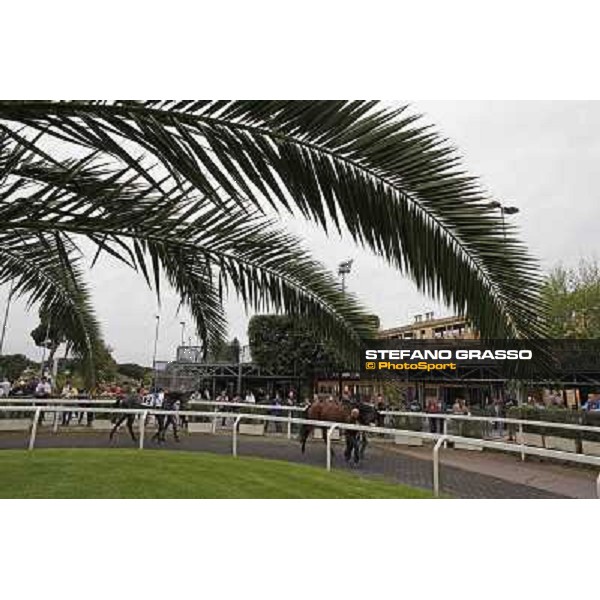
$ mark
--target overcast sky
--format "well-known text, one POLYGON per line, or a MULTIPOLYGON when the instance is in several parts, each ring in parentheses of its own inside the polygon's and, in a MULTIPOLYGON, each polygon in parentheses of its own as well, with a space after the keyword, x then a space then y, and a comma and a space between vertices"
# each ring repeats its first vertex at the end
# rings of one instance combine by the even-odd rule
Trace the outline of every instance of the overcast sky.
MULTIPOLYGON (((600 161, 600 102, 548 102, 414 101, 413 106, 458 148, 469 171, 480 177, 487 190, 503 203, 518 206, 521 212, 510 218, 516 220, 529 247, 547 269, 558 263, 574 266, 580 258, 599 256, 600 238, 597 233, 600 214, 597 174, 600 161)), ((165 293, 159 311, 154 293, 148 289, 143 279, 108 258, 95 266, 89 276, 95 304, 107 343, 112 347, 117 361, 150 365, 152 360, 155 317, 160 311, 161 321, 158 349, 158 359, 171 360, 181 336, 180 320, 186 321, 186 337, 195 341, 191 319, 184 313, 176 314, 178 299, 174 293, 165 293)), ((417 292, 414 285, 379 259, 345 241, 329 237, 299 221, 286 223, 291 230, 303 236, 314 255, 334 271, 340 260, 353 257, 355 263, 346 285, 380 318, 384 327, 393 327, 412 320, 413 315, 433 309, 439 317, 449 311, 417 292)), ((24 301, 11 305, 4 349, 5 353, 23 353, 39 361, 42 351, 34 345, 28 333, 37 325, 37 309, 26 313, 24 301)), ((246 342, 247 316, 234 298, 227 303, 231 334, 246 342)), ((4 315, 7 293, 7 285, 0 292, 0 319, 4 315)))

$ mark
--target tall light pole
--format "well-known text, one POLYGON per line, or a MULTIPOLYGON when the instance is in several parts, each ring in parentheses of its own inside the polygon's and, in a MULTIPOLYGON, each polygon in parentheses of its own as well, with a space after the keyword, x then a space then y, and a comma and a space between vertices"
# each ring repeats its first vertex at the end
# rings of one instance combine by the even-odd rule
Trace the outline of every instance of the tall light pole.
POLYGON ((502 217, 502 221, 503 233, 505 244, 506 242, 506 230, 505 215, 511 215, 516 214, 520 212, 519 208, 514 206, 505 206, 497 201, 493 201, 488 204, 489 208, 494 208, 499 209, 502 217))
POLYGON ((183 347, 185 344, 184 338, 185 334, 185 325, 186 325, 185 321, 181 321, 180 323, 181 327, 181 346, 183 347))
MULTIPOLYGON (((505 215, 512 215, 520 212, 519 208, 514 206, 506 206, 497 201, 493 201, 488 204, 489 208, 497 209, 500 211, 502 218, 502 225, 505 246, 507 241, 505 215)), ((524 394, 523 382, 517 380, 516 384, 517 402, 519 406, 523 404, 524 394)))
POLYGON ((159 332, 160 315, 155 316, 156 321, 155 332, 154 346, 153 359, 153 386, 155 393, 156 391, 157 370, 156 366, 157 347, 159 332))
POLYGON ((5 313, 3 323, 2 331, 0 339, 0 356, 2 355, 8 319, 10 306, 11 305, 14 286, 14 281, 15 280, 11 279, 9 292, 7 299, 5 313))
POLYGON ((48 320, 45 339, 43 345, 43 350, 41 363, 40 374, 40 378, 43 377, 46 357, 46 353, 47 345, 50 341, 49 339, 51 324, 51 315, 49 315, 48 320))
MULTIPOLYGON (((345 294, 345 279, 346 275, 350 274, 352 267, 353 259, 349 259, 338 264, 338 275, 341 276, 342 286, 342 293, 345 294)), ((341 365, 339 365, 338 370, 338 396, 341 401, 342 398, 342 387, 343 381, 342 374, 341 365)))
POLYGON ((345 293, 345 279, 346 275, 350 273, 352 268, 353 259, 349 259, 340 263, 338 267, 338 273, 341 277, 342 283, 342 292, 345 293))

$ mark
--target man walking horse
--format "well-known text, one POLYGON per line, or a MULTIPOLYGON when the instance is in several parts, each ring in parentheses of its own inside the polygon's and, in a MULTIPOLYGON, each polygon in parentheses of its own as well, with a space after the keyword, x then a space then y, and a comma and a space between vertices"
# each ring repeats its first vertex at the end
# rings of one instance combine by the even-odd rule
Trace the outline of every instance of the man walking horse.
MULTIPOLYGON (((357 400, 344 399, 340 400, 322 400, 315 395, 314 400, 306 409, 304 418, 311 420, 344 423, 356 425, 370 425, 379 421, 379 413, 373 405, 357 400)), ((364 455, 368 441, 366 433, 357 431, 345 430, 345 449, 344 456, 347 463, 352 459, 356 465, 364 455)), ((313 425, 301 424, 300 433, 301 450, 304 454, 308 437, 313 429, 313 425)), ((321 426, 324 442, 327 443, 327 436, 328 426, 321 426)))

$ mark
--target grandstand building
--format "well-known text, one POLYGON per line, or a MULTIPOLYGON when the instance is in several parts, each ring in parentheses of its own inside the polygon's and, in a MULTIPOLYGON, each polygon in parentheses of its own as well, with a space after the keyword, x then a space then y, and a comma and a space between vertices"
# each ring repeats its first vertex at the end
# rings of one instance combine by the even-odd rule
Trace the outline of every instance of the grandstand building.
MULTIPOLYGON (((338 396, 340 392, 340 385, 351 393, 370 398, 379 394, 386 396, 392 395, 407 402, 415 398, 419 399, 424 407, 430 399, 442 399, 447 403, 452 402, 455 396, 468 397, 472 402, 483 404, 499 391, 489 382, 472 382, 467 390, 463 382, 448 381, 443 383, 425 382, 397 382, 393 384, 361 379, 359 373, 342 373, 341 376, 321 378, 316 382, 317 392, 321 395, 329 395, 338 396)), ((415 315, 412 323, 378 331, 379 339, 391 340, 402 339, 406 340, 463 339, 467 340, 478 339, 479 334, 466 318, 458 316, 435 318, 433 311, 415 315)))
POLYGON ((424 339, 477 339, 478 335, 477 330, 471 326, 468 320, 462 317, 453 316, 434 319, 434 312, 427 312, 427 313, 415 315, 413 323, 389 329, 384 329, 379 332, 379 338, 388 340, 399 339, 415 340, 424 339))

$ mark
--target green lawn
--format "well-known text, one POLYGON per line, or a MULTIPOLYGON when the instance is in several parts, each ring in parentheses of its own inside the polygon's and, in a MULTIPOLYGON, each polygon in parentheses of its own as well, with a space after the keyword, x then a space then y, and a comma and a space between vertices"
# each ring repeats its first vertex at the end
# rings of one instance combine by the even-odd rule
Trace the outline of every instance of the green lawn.
POLYGON ((240 457, 236 458, 195 452, 177 452, 104 449, 53 449, 30 452, 18 450, 0 450, 0 498, 428 498, 432 495, 426 491, 338 472, 328 473, 323 469, 277 461, 240 457))

